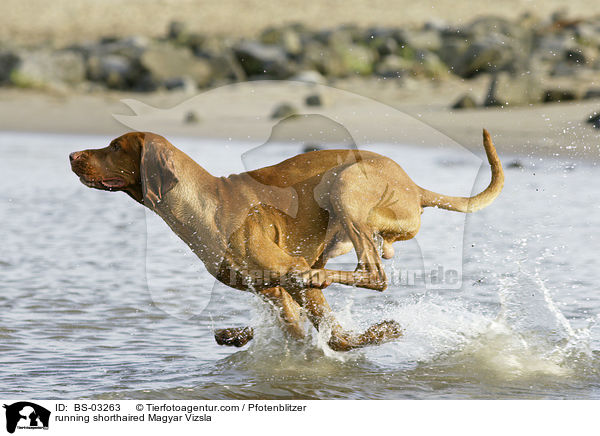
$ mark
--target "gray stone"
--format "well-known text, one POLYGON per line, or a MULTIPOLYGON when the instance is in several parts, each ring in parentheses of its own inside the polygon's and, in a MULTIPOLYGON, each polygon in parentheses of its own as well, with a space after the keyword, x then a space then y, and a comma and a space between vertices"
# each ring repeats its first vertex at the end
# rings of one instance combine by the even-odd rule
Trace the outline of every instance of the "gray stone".
POLYGON ((403 34, 404 43, 415 50, 438 52, 442 47, 443 43, 439 31, 432 29, 424 29, 420 30, 405 30, 403 34))
POLYGON ((207 59, 212 67, 212 77, 214 81, 245 81, 247 77, 245 72, 235 57, 232 51, 228 49, 224 49, 222 52, 208 56, 207 59))
POLYGON ((99 42, 85 43, 73 47, 73 49, 81 53, 87 58, 93 56, 116 55, 124 56, 130 59, 139 59, 143 52, 147 49, 150 44, 149 40, 145 37, 139 36, 134 36, 121 39, 99 42))
POLYGON ((320 94, 310 94, 312 95, 308 95, 305 99, 305 104, 308 106, 315 106, 319 107, 324 105, 324 100, 322 95, 320 94))
POLYGON ((519 22, 496 16, 482 16, 474 20, 462 29, 461 30, 465 37, 474 40, 487 35, 494 34, 503 35, 515 39, 520 39, 525 38, 528 33, 530 33, 530 29, 522 26, 519 22))
POLYGON ((303 146, 302 153, 306 153, 310 152, 323 150, 323 149, 320 145, 311 143, 307 143, 303 146))
POLYGON ((20 60, 19 56, 15 52, 8 50, 0 50, 0 85, 4 84, 9 82, 11 73, 19 64, 20 60))
POLYGON ((374 64, 376 57, 374 51, 367 47, 356 44, 352 44, 344 45, 338 41, 334 44, 327 46, 313 41, 307 44, 306 48, 304 61, 307 67, 311 68, 315 68, 326 76, 339 77, 346 77, 354 75, 368 75, 373 72, 374 64))
POLYGON ((291 104, 287 103, 282 103, 276 106, 271 115, 271 119, 276 119, 285 118, 294 115, 298 113, 297 109, 291 104))
POLYGON ((195 81, 191 78, 187 76, 182 76, 184 77, 179 77, 165 80, 163 84, 167 90, 181 90, 189 94, 193 93, 198 90, 195 81))
POLYGON ((476 101, 472 95, 468 93, 460 97, 452 106, 453 109, 466 109, 475 108, 478 106, 476 101))
POLYGON ((188 48, 175 46, 168 44, 156 44, 146 49, 140 59, 141 66, 150 73, 153 80, 162 83, 170 79, 179 78, 186 76, 192 78, 197 85, 201 87, 207 85, 210 81, 212 77, 212 69, 208 60, 196 57, 188 48))
POLYGON ((168 38, 176 41, 180 41, 185 38, 189 34, 189 30, 187 24, 181 21, 173 21, 169 23, 167 34, 168 38))
POLYGON ((550 60, 563 59, 567 50, 574 49, 576 48, 575 35, 570 32, 564 32, 560 33, 551 33, 540 35, 536 38, 535 48, 536 54, 544 59, 550 60))
POLYGON ((72 51, 60 51, 52 52, 39 50, 41 51, 25 52, 19 55, 21 60, 12 70, 10 74, 10 80, 14 85, 22 87, 52 87, 64 85, 74 85, 80 83, 85 80, 86 71, 83 56, 79 53, 72 51))
POLYGON ((446 76, 449 74, 449 68, 435 53, 427 51, 417 52, 415 61, 412 67, 412 74, 418 76, 424 76, 430 78, 438 78, 446 76))
POLYGON ((301 54, 303 47, 301 36, 297 30, 291 27, 285 27, 281 28, 270 28, 265 30, 261 35, 260 39, 262 43, 273 45, 277 45, 283 48, 290 55, 296 56, 301 54))
POLYGON ((596 99, 600 98, 600 88, 589 88, 585 93, 583 97, 585 99, 596 99))
POLYGON ((497 34, 491 34, 480 38, 470 45, 458 62, 454 67, 454 71, 461 76, 468 78, 483 72, 494 72, 501 71, 512 64, 515 59, 511 41, 503 35, 497 34))
POLYGON ((190 111, 185 114, 184 119, 184 123, 187 124, 196 124, 200 122, 201 120, 200 118, 195 111, 190 111))
POLYGON ((522 169, 526 166, 522 163, 522 161, 518 159, 514 159, 512 160, 506 164, 506 168, 509 169, 522 169))
POLYGON ((588 123, 592 125, 592 127, 597 128, 595 129, 600 129, 600 113, 596 112, 594 112, 594 113, 590 115, 586 121, 588 123))
POLYGON ((584 64, 587 62, 587 58, 585 54, 585 50, 583 48, 579 47, 580 48, 575 48, 567 49, 565 53, 565 60, 568 62, 579 64, 584 64))
POLYGON ((543 97, 543 90, 541 87, 539 78, 532 74, 523 74, 513 75, 503 72, 492 76, 485 101, 483 106, 517 106, 540 103, 543 97))
POLYGON ((90 57, 87 62, 87 76, 89 80, 102 83, 108 87, 114 89, 128 89, 133 86, 139 74, 139 70, 131 59, 123 55, 109 54, 90 57))
POLYGON ((303 70, 290 77, 290 80, 300 81, 303 82, 315 84, 324 84, 328 82, 325 77, 317 71, 311 70, 303 70))
POLYGON ((576 38, 579 43, 587 46, 600 47, 600 23, 580 22, 575 27, 575 34, 576 38))
POLYGON ((279 79, 284 79, 290 77, 293 71, 287 59, 285 51, 282 47, 275 45, 268 45, 253 41, 242 41, 233 48, 236 57, 244 71, 249 76, 264 76, 279 79))
POLYGON ((545 90, 543 96, 543 100, 545 103, 552 102, 570 101, 578 99, 577 93, 575 90, 569 89, 554 88, 545 90))
POLYGON ((375 71, 377 75, 388 78, 401 77, 410 72, 414 64, 414 61, 408 60, 399 56, 395 55, 386 56, 386 57, 376 64, 375 71))
POLYGON ((461 69, 464 59, 465 54, 469 47, 469 42, 463 37, 454 34, 445 37, 443 40, 443 45, 439 52, 440 59, 448 66, 450 70, 455 72, 461 69))
POLYGON ((399 45, 396 39, 392 36, 390 32, 382 33, 383 32, 378 32, 368 36, 366 41, 368 46, 377 51, 380 56, 388 56, 397 53, 399 45))

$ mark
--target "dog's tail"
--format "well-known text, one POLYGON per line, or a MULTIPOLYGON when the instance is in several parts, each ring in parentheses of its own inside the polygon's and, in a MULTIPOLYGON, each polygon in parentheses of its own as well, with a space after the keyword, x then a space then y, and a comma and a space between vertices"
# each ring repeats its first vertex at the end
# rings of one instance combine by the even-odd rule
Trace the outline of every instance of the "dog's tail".
POLYGON ((484 191, 472 197, 456 197, 443 195, 421 188, 421 203, 422 207, 436 207, 448 210, 469 213, 477 211, 491 204, 500 193, 503 187, 504 181, 504 175, 501 163, 488 131, 483 129, 483 142, 487 157, 491 167, 492 176, 490 184, 484 191))

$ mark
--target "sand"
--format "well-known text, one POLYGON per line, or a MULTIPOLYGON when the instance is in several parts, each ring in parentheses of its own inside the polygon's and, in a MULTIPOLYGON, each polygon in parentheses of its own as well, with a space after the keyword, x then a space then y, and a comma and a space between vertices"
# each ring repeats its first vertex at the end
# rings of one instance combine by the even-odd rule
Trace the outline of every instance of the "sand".
POLYGON ((428 146, 437 146, 440 138, 429 131, 440 132, 473 151, 481 153, 481 129, 486 128, 491 132, 500 151, 509 154, 557 155, 574 159, 585 158, 597 160, 600 155, 600 130, 593 128, 584 121, 592 111, 600 111, 600 100, 593 100, 512 108, 486 108, 466 110, 449 110, 449 103, 467 89, 473 89, 476 95, 484 92, 486 83, 484 79, 472 81, 447 80, 434 85, 424 80, 400 87, 396 83, 372 80, 340 81, 334 87, 321 89, 326 105, 319 108, 304 105, 304 97, 316 91, 312 85, 296 82, 250 82, 200 93, 199 97, 179 92, 140 94, 111 92, 99 94, 51 94, 32 90, 0 89, 0 130, 92 134, 99 134, 115 137, 132 129, 151 130, 166 136, 186 136, 221 139, 254 140, 269 131, 278 122, 270 116, 275 107, 282 102, 289 102, 302 114, 320 114, 331 119, 341 120, 357 137, 382 142, 406 142, 428 146), (153 115, 150 124, 147 117, 123 119, 127 126, 116 120, 114 115, 132 115, 132 111, 122 99, 138 102, 138 112, 152 112, 152 108, 169 109, 153 115), (385 121, 399 114, 404 114, 397 125, 386 127, 385 121), (192 110, 200 120, 195 123, 186 123, 185 118, 192 110))
MULTIPOLYGON (((455 1, 417 2, 383 0, 311 2, 288 0, 269 2, 254 0, 223 0, 216 2, 193 0, 104 0, 100 1, 82 0, 3 0, 0 4, 0 44, 37 44, 45 42, 61 45, 97 38, 101 36, 163 35, 169 22, 176 19, 187 22, 191 29, 207 33, 225 34, 234 37, 255 35, 267 26, 290 22, 301 22, 312 28, 331 28, 344 23, 387 26, 416 25, 432 20, 461 24, 483 14, 493 14, 512 18, 529 11, 546 18, 554 10, 563 9, 572 17, 595 15, 600 12, 600 5, 593 6, 588 0, 572 0, 567 4, 558 0, 455 1)), ((453 111, 448 107, 467 90, 482 100, 487 88, 488 78, 465 81, 455 78, 432 82, 425 80, 405 82, 401 87, 397 81, 370 79, 337 81, 333 86, 383 103, 406 114, 474 150, 481 152, 481 129, 485 127, 491 131, 499 149, 508 153, 560 154, 575 158, 586 157, 597 158, 599 154, 600 132, 584 122, 589 114, 600 109, 600 101, 596 100, 515 108, 496 108, 453 111)), ((168 120, 156 119, 152 126, 157 133, 213 138, 248 139, 274 124, 269 115, 275 106, 283 102, 293 103, 303 113, 319 112, 326 116, 340 114, 375 140, 389 142, 391 136, 373 120, 386 119, 386 110, 368 114, 360 97, 336 95, 324 108, 308 108, 303 104, 310 87, 292 87, 271 83, 261 87, 258 99, 234 88, 224 99, 214 98, 206 109, 199 107, 200 123, 184 124, 182 113, 168 120)), ((51 93, 34 90, 0 88, 0 130, 118 135, 129 129, 114 119, 113 114, 131 114, 131 110, 119 100, 134 99, 159 108, 170 108, 193 97, 179 92, 140 94, 111 92, 81 93, 70 91, 51 93)), ((402 128, 407 131, 404 140, 435 146, 435 136, 424 135, 416 123, 407 122, 402 128)))
POLYGON ((476 16, 492 14, 512 18, 528 11, 546 19, 553 11, 561 9, 574 17, 600 14, 600 6, 588 0, 505 0, 501 1, 489 0, 467 1, 445 0, 435 1, 379 0, 335 0, 319 2, 315 1, 289 0, 270 1, 258 0, 221 0, 217 2, 198 0, 96 0, 1 0, 0 5, 0 42, 33 44, 48 41, 61 45, 76 41, 83 41, 104 36, 120 36, 137 35, 158 36, 164 34, 169 22, 179 20, 188 23, 191 29, 205 33, 238 36, 252 36, 268 26, 289 22, 300 22, 312 28, 331 28, 341 24, 354 23, 365 26, 375 25, 384 26, 417 25, 428 21, 444 21, 458 24, 470 21, 476 16))

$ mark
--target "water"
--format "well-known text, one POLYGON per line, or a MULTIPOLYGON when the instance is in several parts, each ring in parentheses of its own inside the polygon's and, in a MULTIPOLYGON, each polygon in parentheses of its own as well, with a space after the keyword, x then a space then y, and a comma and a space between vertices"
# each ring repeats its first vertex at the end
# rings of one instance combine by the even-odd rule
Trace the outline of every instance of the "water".
MULTIPOLYGON (((423 266, 422 253, 435 263, 459 253, 464 265, 462 288, 450 290, 426 289, 423 283, 392 286, 384 293, 332 285, 325 292, 343 325, 360 330, 381 319, 396 319, 406 331, 400 341, 343 354, 325 348, 325 338, 314 332, 302 343, 290 343, 281 333, 272 313, 252 295, 217 285, 162 224, 124 194, 89 190, 70 171, 67 156, 70 151, 104 146, 110 138, 2 133, 0 137, 2 188, 0 192, 0 272, 0 396, 9 398, 184 399, 333 399, 600 398, 600 328, 596 322, 600 309, 600 262, 597 255, 600 220, 599 168, 593 163, 521 157, 522 167, 506 168, 506 189, 491 207, 470 216, 432 209, 425 211, 419 240, 395 244, 397 257, 385 263, 387 272, 423 266), (220 347, 213 342, 212 328, 254 324, 257 338, 242 350, 220 347)), ((393 146, 372 147, 396 160, 422 186, 449 194, 467 194, 479 168, 478 160, 446 150, 393 146)), ((226 142, 179 139, 173 141, 216 175, 243 170, 239 156, 248 146, 226 142)), ((273 163, 299 151, 292 147, 273 146, 259 153, 265 163, 273 163)), ((476 178, 475 191, 487 183, 489 171, 485 166, 476 178)), ((353 262, 352 254, 341 261, 353 262)), ((513 159, 503 155, 505 165, 513 159)))

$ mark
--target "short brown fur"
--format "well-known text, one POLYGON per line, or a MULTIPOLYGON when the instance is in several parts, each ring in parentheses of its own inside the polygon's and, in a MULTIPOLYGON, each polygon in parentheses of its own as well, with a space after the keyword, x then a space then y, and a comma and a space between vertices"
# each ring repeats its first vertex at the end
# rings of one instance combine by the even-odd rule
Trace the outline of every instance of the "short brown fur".
MULTIPOLYGON (((275 165, 227 177, 214 177, 161 136, 151 133, 136 132, 126 134, 114 140, 104 149, 75 152, 70 155, 72 169, 87 186, 99 189, 125 192, 138 202, 157 213, 204 263, 209 273, 226 285, 258 294, 277 308, 286 330, 293 338, 301 338, 306 334, 301 322, 303 311, 317 329, 325 327, 331 329, 330 348, 341 351, 389 341, 402 335, 401 329, 395 321, 384 321, 371 327, 361 334, 345 331, 336 320, 321 291, 333 282, 383 291, 388 282, 379 256, 390 258, 394 255, 393 242, 414 238, 420 227, 420 218, 424 207, 434 207, 463 212, 473 212, 490 204, 500 194, 504 179, 502 168, 488 132, 484 130, 483 142, 492 171, 491 184, 481 193, 472 197, 453 197, 435 193, 417 186, 395 161, 372 152, 352 150, 324 150, 301 154, 275 165), (355 271, 338 271, 325 268, 327 260, 353 250, 357 253, 358 263, 355 271)), ((246 327, 216 330, 215 337, 219 344, 241 346, 253 338, 252 328, 246 327)))

